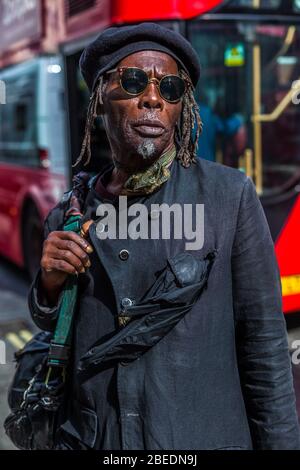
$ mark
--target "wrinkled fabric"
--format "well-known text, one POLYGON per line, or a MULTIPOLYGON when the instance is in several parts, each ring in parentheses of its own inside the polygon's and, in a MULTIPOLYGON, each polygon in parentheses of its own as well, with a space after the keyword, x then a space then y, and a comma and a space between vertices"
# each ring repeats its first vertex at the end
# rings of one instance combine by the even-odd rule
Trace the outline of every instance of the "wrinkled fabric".
MULTIPOLYGON (((96 220, 88 232, 95 251, 90 255, 91 267, 80 276, 78 311, 75 318, 69 400, 57 432, 57 449, 153 450, 162 449, 299 449, 299 429, 285 322, 282 310, 280 277, 270 232, 252 181, 239 171, 211 162, 200 160, 186 170, 175 160, 172 164, 170 178, 158 191, 145 197, 130 198, 128 205, 139 201, 151 210, 150 203, 185 204, 204 204, 204 244, 199 250, 186 250, 186 239, 132 239, 100 240, 96 232, 98 204, 108 202, 99 196, 92 185, 87 197, 84 218, 96 220), (125 326, 119 326, 118 315, 126 315, 129 320, 125 326), (130 253, 126 262, 120 258, 119 252, 125 249, 130 253), (123 299, 133 301, 125 309, 123 299)), ((41 329, 54 331, 58 306, 48 309, 38 303, 39 271, 29 291, 28 301, 33 320, 41 329)), ((62 224, 67 197, 50 213, 45 222, 45 238, 51 230, 59 230, 62 224)))
POLYGON ((126 314, 130 319, 130 324, 112 337, 110 340, 96 344, 81 358, 78 368, 78 372, 84 372, 96 366, 98 371, 107 364, 114 364, 120 360, 127 362, 133 361, 152 347, 172 329, 176 324, 191 308, 205 286, 208 278, 209 269, 216 253, 211 253, 202 261, 194 259, 192 255, 181 253, 172 260, 169 260, 168 265, 159 276, 147 294, 138 305, 131 306, 126 309, 126 314))

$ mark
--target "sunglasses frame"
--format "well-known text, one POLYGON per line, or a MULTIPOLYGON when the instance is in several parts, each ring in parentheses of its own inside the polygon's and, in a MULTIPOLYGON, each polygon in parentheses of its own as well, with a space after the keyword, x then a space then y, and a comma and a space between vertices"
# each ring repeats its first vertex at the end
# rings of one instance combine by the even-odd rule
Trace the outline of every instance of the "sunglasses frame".
POLYGON ((143 93, 151 82, 155 83, 158 89, 161 98, 170 103, 175 103, 179 102, 182 98, 186 90, 186 87, 192 86, 191 82, 190 81, 175 74, 167 74, 160 78, 162 79, 158 79, 154 77, 153 78, 149 78, 147 74, 144 70, 139 67, 127 66, 129 67, 118 67, 114 69, 105 72, 108 74, 116 72, 120 73, 119 74, 119 82, 120 86, 125 93, 131 96, 138 96, 143 93), (148 81, 147 85, 146 86, 141 92, 137 93, 131 93, 124 89, 123 85, 122 84, 122 71, 128 69, 128 68, 133 69, 141 70, 142 71, 147 75, 148 81), (160 88, 160 84, 163 79, 167 77, 171 77, 174 76, 181 79, 184 83, 185 87, 183 94, 179 99, 171 101, 166 99, 164 96, 162 96, 160 88))

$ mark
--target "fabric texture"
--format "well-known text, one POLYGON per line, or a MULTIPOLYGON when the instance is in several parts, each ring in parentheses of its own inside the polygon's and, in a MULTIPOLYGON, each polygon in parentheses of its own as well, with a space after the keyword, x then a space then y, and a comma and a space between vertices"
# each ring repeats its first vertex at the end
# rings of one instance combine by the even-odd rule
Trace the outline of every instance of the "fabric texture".
POLYGON ((81 72, 91 93, 94 91, 98 79, 104 72, 113 68, 125 57, 136 52, 146 50, 154 50, 164 52, 172 56, 185 70, 190 76, 195 88, 200 76, 200 65, 197 53, 186 39, 178 33, 162 26, 158 24, 148 22, 135 25, 131 25, 116 27, 111 27, 101 32, 97 38, 85 48, 80 58, 79 63, 81 72))
POLYGON ((169 179, 170 175, 169 168, 173 161, 176 155, 176 147, 174 146, 168 151, 164 153, 154 162, 150 166, 144 170, 131 175, 124 184, 124 188, 120 194, 125 195, 139 194, 137 195, 149 194, 158 189, 169 179))
MULTIPOLYGON (((97 230, 102 218, 96 215, 97 207, 105 201, 92 186, 89 191, 84 210, 84 220, 94 219, 88 233, 95 251, 90 255, 91 267, 79 277, 79 302, 75 321, 71 380, 69 400, 57 434, 56 449, 150 450, 274 449, 300 449, 299 430, 285 320, 282 311, 280 276, 269 228, 252 180, 237 170, 200 159, 185 170, 175 158, 170 170, 172 175, 157 191, 148 195, 128 198, 128 206, 138 201, 149 210, 149 220, 159 220, 153 212, 152 204, 191 204, 195 221, 197 204, 204 204, 204 243, 196 249, 186 248, 190 237, 163 239, 98 239, 97 230), (119 316, 129 317, 129 321, 120 327, 119 316), (121 250, 128 250, 126 259, 120 257, 121 250)), ((57 321, 58 306, 47 311, 38 304, 38 272, 29 292, 28 301, 32 317, 39 328, 53 331, 57 321)), ((65 202, 60 202, 49 214, 45 222, 44 236, 62 227, 65 202)), ((114 201, 117 211, 122 209, 114 201)))

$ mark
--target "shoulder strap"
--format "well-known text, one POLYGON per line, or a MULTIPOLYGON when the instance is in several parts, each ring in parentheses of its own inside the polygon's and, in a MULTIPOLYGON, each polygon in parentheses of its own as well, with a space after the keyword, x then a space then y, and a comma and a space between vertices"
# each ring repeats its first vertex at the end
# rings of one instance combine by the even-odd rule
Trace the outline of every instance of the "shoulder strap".
POLYGON ((64 223, 67 223, 68 218, 71 214, 76 213, 81 213, 83 216, 83 211, 86 198, 89 191, 92 186, 93 182, 98 174, 85 172, 83 171, 78 173, 73 177, 72 182, 72 189, 64 193, 63 200, 67 203, 64 215, 64 223))
MULTIPOLYGON (((72 328, 73 318, 75 311, 77 298, 78 286, 77 275, 69 275, 66 281, 58 314, 58 318, 53 338, 51 341, 48 357, 48 366, 65 367, 69 360, 71 348, 72 336, 72 328)), ((64 226, 65 231, 71 230, 80 233, 81 227, 81 215, 77 214, 69 217, 67 222, 64 226)))
MULTIPOLYGON (((65 367, 69 361, 72 339, 72 331, 73 317, 75 312, 78 288, 78 281, 76 275, 69 275, 64 288, 62 299, 59 310, 57 323, 53 338, 51 342, 48 357, 48 366, 65 367)), ((85 199, 93 181, 97 175, 91 176, 89 173, 81 172, 73 177, 73 186, 72 190, 65 193, 66 199, 69 203, 64 215, 64 225, 63 230, 68 231, 73 231, 79 234, 81 233, 81 222, 84 203, 85 199)))

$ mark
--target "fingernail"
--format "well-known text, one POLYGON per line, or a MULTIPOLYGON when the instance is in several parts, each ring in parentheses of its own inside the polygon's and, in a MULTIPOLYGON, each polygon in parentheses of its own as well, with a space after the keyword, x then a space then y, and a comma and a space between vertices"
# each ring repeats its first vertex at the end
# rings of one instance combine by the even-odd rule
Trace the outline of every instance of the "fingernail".
POLYGON ((89 260, 85 263, 85 267, 90 267, 91 266, 91 262, 89 260))
POLYGON ((84 267, 78 272, 83 273, 85 272, 85 268, 84 267))
POLYGON ((93 251, 93 249, 90 245, 86 247, 86 251, 89 253, 92 253, 93 251))

